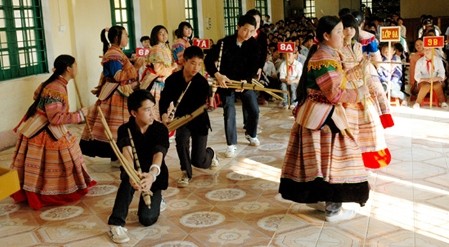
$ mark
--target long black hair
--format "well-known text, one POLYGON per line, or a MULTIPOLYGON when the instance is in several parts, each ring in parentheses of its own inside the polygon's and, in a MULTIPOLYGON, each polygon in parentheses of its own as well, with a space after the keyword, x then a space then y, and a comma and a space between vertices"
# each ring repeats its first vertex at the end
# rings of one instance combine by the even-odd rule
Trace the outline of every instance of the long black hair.
MULTIPOLYGON (((305 101, 307 96, 307 81, 308 63, 313 54, 317 51, 319 45, 315 44, 310 48, 306 61, 304 62, 303 71, 297 89, 297 97, 298 105, 302 105, 305 101)), ((324 33, 330 34, 337 24, 340 23, 340 19, 335 16, 324 16, 319 19, 316 31, 316 38, 320 43, 324 41, 324 33)))
MULTIPOLYGON (((190 23, 185 21, 184 21, 180 23, 179 23, 178 27, 175 31, 175 36, 178 38, 184 38, 183 31, 185 27, 186 27, 192 30, 193 31, 193 29, 190 23)), ((193 36, 193 32, 192 33, 188 39, 190 40, 193 36)))
POLYGON ((364 13, 360 11, 353 11, 352 14, 356 20, 359 27, 360 27, 363 22, 364 24, 365 18, 364 13))
POLYGON ((26 119, 32 116, 36 113, 38 105, 40 101, 42 92, 45 87, 51 82, 54 81, 66 71, 67 67, 72 67, 72 66, 75 62, 75 58, 72 56, 63 54, 59 56, 55 59, 54 64, 53 74, 45 81, 40 85, 40 91, 32 105, 29 108, 26 113, 25 118, 26 119))
POLYGON ((163 26, 162 25, 158 25, 152 28, 154 29, 151 30, 150 39, 150 45, 153 46, 158 44, 159 42, 158 37, 157 37, 160 30, 163 29, 168 33, 167 29, 163 26))
POLYGON ((100 37, 103 44, 103 53, 104 55, 107 51, 111 43, 112 44, 120 45, 123 31, 125 31, 125 28, 121 26, 112 26, 109 30, 103 29, 101 32, 101 33, 100 37), (108 32, 107 39, 105 33, 108 32))
POLYGON ((355 34, 353 38, 353 40, 359 40, 359 26, 356 18, 351 14, 349 14, 341 16, 341 21, 343 25, 343 28, 346 28, 351 27, 355 29, 355 34))

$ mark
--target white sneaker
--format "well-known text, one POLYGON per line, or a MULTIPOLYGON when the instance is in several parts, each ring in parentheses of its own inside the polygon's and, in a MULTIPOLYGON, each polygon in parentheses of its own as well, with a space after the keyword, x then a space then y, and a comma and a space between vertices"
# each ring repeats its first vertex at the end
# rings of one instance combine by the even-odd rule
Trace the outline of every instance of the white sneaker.
POLYGON ((235 151, 236 153, 236 149, 237 149, 235 145, 230 145, 228 146, 227 147, 227 151, 226 149, 225 156, 228 158, 232 158, 236 156, 235 151))
POLYGON ((220 165, 219 162, 216 151, 212 148, 211 148, 214 153, 213 157, 212 158, 211 166, 209 168, 210 170, 214 170, 218 169, 219 165, 220 165))
POLYGON ((337 214, 330 216, 326 216, 326 221, 332 223, 340 222, 342 221, 349 220, 355 217, 356 213, 354 210, 346 210, 342 208, 341 208, 337 214))
POLYGON ((177 186, 181 188, 187 187, 188 186, 191 179, 192 178, 189 178, 186 172, 183 172, 182 177, 177 180, 177 186))
POLYGON ((111 225, 110 227, 110 231, 108 233, 111 238, 113 242, 120 244, 128 242, 130 239, 128 235, 127 234, 127 229, 121 226, 115 226, 111 225))
POLYGON ((245 135, 245 138, 250 142, 250 146, 259 146, 260 144, 260 142, 257 137, 254 137, 254 138, 248 135, 245 135))
POLYGON ((326 209, 325 202, 323 201, 319 201, 321 202, 313 203, 306 203, 306 206, 310 207, 316 210, 321 212, 325 212, 325 207, 326 209))
POLYGON ((442 102, 441 105, 442 108, 448 108, 448 104, 446 102, 442 102))
POLYGON ((420 109, 420 104, 418 103, 414 103, 413 108, 414 109, 420 109))

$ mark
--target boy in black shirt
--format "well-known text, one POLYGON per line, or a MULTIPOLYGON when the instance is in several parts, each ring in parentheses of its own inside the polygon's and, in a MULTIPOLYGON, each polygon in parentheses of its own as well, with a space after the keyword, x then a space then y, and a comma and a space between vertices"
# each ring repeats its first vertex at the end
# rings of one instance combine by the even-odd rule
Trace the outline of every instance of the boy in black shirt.
POLYGON ((124 243, 130 240, 127 234, 127 230, 124 226, 130 204, 133 198, 134 191, 151 191, 153 194, 151 198, 151 208, 147 207, 141 195, 138 207, 138 215, 140 223, 145 226, 150 226, 156 222, 160 213, 161 195, 161 191, 168 187, 168 170, 166 165, 164 159, 169 147, 168 130, 166 126, 159 122, 154 120, 153 109, 156 101, 149 91, 145 90, 136 90, 128 98, 128 110, 131 114, 129 121, 119 127, 118 132, 117 145, 130 164, 134 164, 133 153, 129 136, 128 129, 130 130, 142 171, 140 184, 131 183, 129 177, 122 167, 120 168, 121 172, 121 183, 118 189, 112 213, 108 221, 110 228, 109 234, 112 240, 116 243, 124 243))
POLYGON ((256 30, 256 21, 254 17, 250 15, 244 15, 239 18, 236 33, 219 40, 216 45, 212 47, 205 59, 205 65, 207 72, 215 77, 219 86, 217 92, 220 96, 223 105, 225 133, 228 146, 225 155, 228 158, 235 157, 236 153, 237 136, 236 121, 235 99, 236 95, 241 97, 242 107, 247 115, 245 123, 245 137, 249 142, 251 146, 256 146, 260 145, 257 135, 257 128, 259 117, 259 108, 255 91, 251 90, 246 90, 228 89, 226 84, 229 80, 244 81, 251 83, 252 79, 256 77, 259 66, 260 56, 259 46, 255 38, 251 38, 256 30), (216 68, 216 62, 219 60, 220 67, 216 68))
MULTIPOLYGON (((182 70, 174 73, 165 80, 165 86, 162 92, 159 104, 160 108, 162 122, 167 124, 171 121, 168 117, 167 110, 171 102, 176 106, 175 117, 181 117, 190 114, 200 107, 204 107, 209 96, 209 85, 207 81, 199 72, 202 68, 204 54, 200 48, 196 46, 192 46, 185 49, 183 54, 184 60, 184 64, 182 70)), ((210 129, 210 123, 208 114, 205 109, 204 112, 188 123, 176 130, 176 147, 181 167, 183 173, 177 182, 178 187, 187 187, 192 177, 192 165, 199 168, 208 169, 206 168, 215 169, 219 165, 215 151, 211 147, 207 147, 208 132, 210 129), (192 147, 190 151, 190 142, 192 142, 192 147)))

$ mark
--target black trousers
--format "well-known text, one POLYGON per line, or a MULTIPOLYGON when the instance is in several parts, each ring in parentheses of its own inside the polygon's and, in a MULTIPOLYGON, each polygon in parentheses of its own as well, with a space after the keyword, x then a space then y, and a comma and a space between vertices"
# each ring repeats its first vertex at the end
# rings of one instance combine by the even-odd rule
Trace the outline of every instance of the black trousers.
MULTIPOLYGON (((130 204, 132 201, 135 191, 129 182, 129 177, 124 171, 121 167, 121 183, 117 192, 112 212, 108 220, 108 225, 125 226, 130 204)), ((138 211, 137 213, 140 223, 145 226, 150 226, 157 222, 158 218, 160 214, 160 206, 162 198, 161 191, 161 190, 153 191, 153 196, 151 196, 151 207, 149 208, 145 203, 141 194, 139 198, 138 211)))
POLYGON ((186 171, 189 178, 193 177, 192 176, 192 166, 205 169, 209 168, 211 165, 214 152, 210 147, 207 147, 207 135, 201 135, 194 133, 188 128, 184 126, 176 130, 176 147, 178 155, 180 162, 181 170, 186 171), (191 142, 191 148, 189 147, 191 142))

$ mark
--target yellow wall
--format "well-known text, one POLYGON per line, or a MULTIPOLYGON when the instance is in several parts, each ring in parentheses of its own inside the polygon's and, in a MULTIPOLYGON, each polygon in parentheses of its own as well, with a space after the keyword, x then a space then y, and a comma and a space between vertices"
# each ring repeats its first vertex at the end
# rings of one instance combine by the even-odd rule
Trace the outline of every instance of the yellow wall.
POLYGON ((204 37, 201 38, 207 38, 212 39, 216 42, 220 38, 224 37, 225 33, 224 26, 224 14, 223 12, 224 6, 222 1, 208 0, 203 0, 203 13, 204 33, 204 37))
MULTIPOLYGON (((168 29, 169 35, 169 41, 172 42, 175 38, 174 34, 174 30, 176 30, 180 22, 185 20, 185 15, 184 0, 157 0, 159 1, 151 0, 140 0, 140 6, 135 6, 135 8, 140 8, 140 15, 141 31, 142 35, 150 35, 152 28, 157 25, 162 25, 168 29)), ((134 20, 137 22, 140 20, 134 20)), ((141 37, 135 37, 138 39, 141 37)))
POLYGON ((277 21, 285 19, 284 18, 284 5, 283 0, 272 0, 271 3, 271 21, 272 23, 276 23, 277 21))
MULTIPOLYGON (((102 68, 100 64, 101 61, 99 57, 102 53, 103 45, 100 39, 100 33, 103 28, 111 26, 111 15, 109 1, 105 0, 89 1, 91 0, 72 0, 67 13, 72 17, 68 24, 73 32, 74 49, 74 53, 78 63, 78 74, 76 78, 76 83, 80 93, 81 100, 84 106, 90 105, 94 103, 96 99, 94 95, 89 91, 97 85, 102 68), (99 15, 98 10, 103 10, 99 15)), ((71 96, 76 99, 75 89, 72 92, 71 96)))

